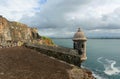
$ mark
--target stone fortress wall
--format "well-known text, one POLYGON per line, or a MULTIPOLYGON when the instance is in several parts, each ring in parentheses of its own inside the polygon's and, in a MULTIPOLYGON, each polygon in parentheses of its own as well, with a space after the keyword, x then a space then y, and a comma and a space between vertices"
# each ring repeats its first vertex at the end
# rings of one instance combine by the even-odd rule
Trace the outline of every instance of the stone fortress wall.
POLYGON ((62 47, 56 46, 57 47, 53 46, 40 45, 26 44, 25 43, 25 47, 32 49, 33 49, 39 52, 47 55, 58 59, 64 61, 68 63, 73 64, 79 67, 81 66, 81 59, 80 61, 81 57, 78 53, 77 50, 76 50, 69 48, 62 47))
POLYGON ((46 55, 51 56, 58 59, 62 60, 68 63, 73 64, 79 67, 81 67, 81 63, 86 60, 87 60, 86 51, 86 43, 87 39, 84 34, 80 28, 78 28, 78 30, 75 34, 73 38, 73 47, 74 49, 67 48, 63 47, 65 48, 61 47, 57 46, 58 47, 53 46, 55 47, 51 46, 46 46, 42 45, 32 44, 28 43, 30 44, 25 44, 26 47, 37 50, 38 51, 41 53, 46 54, 46 55))
MULTIPOLYGON (((56 58, 62 60, 71 64, 73 64, 80 67, 81 63, 87 59, 86 54, 86 40, 87 40, 84 34, 85 33, 81 31, 79 27, 78 31, 75 34, 73 38, 73 44, 74 50, 72 49, 60 47, 50 46, 41 45, 37 45, 41 40, 41 36, 39 36, 37 29, 38 28, 31 28, 24 24, 18 22, 10 21, 9 21, 5 18, 1 16, 0 17, 0 48, 4 48, 8 47, 19 46, 24 45, 22 44, 26 43, 25 45, 26 47, 34 49, 40 52, 49 56, 55 57, 56 58)), ((45 41, 48 42, 48 40, 45 41)))

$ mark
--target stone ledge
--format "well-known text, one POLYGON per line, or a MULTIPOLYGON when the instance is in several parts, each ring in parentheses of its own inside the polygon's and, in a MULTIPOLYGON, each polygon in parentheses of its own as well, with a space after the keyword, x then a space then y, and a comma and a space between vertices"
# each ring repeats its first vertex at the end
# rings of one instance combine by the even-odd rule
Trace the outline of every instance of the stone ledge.
POLYGON ((82 60, 81 62, 81 56, 77 53, 78 52, 72 49, 59 47, 54 47, 50 46, 52 47, 48 46, 38 45, 34 45, 26 44, 25 46, 28 48, 36 50, 40 52, 49 56, 51 56, 63 61, 68 62, 66 63, 74 64, 76 66, 80 67, 81 65, 82 60))

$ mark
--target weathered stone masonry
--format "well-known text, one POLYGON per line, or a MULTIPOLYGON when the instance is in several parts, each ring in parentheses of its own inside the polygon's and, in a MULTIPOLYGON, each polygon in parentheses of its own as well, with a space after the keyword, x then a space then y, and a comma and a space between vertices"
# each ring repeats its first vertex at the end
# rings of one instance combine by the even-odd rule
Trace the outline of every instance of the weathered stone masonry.
POLYGON ((79 67, 80 67, 81 63, 81 59, 80 61, 81 57, 77 52, 78 51, 69 48, 57 47, 48 46, 40 45, 35 45, 31 44, 30 46, 30 44, 26 44, 25 46, 32 49, 39 51, 41 53, 45 54, 49 56, 51 56, 60 60, 62 60, 68 63, 73 64, 79 67))
POLYGON ((73 44, 74 42, 73 47, 74 49, 59 47, 57 47, 53 46, 55 47, 49 46, 38 45, 32 44, 27 44, 25 45, 26 47, 34 49, 40 52, 49 56, 51 56, 64 61, 68 63, 73 64, 80 67, 82 62, 86 60, 87 59, 86 54, 86 40, 87 40, 84 34, 85 33, 81 31, 80 28, 79 28, 77 32, 75 34, 73 38, 73 44))

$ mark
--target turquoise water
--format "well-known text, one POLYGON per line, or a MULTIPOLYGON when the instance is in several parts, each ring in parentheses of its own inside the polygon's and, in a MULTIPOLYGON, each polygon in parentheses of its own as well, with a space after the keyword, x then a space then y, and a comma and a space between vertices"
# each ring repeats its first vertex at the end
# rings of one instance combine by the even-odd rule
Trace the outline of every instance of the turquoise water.
MULTIPOLYGON (((83 67, 85 67, 91 70, 91 72, 92 70, 95 77, 96 75, 97 79, 120 79, 120 40, 118 39, 88 39, 87 44, 87 58, 88 56, 87 62, 86 60, 83 64, 82 62, 83 67)), ((73 44, 72 39, 53 39, 56 44, 61 46, 66 47, 72 48, 73 46, 73 44)))

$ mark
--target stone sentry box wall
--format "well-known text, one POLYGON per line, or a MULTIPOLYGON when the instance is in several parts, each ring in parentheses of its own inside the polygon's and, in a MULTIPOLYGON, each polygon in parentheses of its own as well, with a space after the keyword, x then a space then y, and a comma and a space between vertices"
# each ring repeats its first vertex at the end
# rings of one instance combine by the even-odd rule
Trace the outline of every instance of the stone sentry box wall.
POLYGON ((49 46, 40 45, 30 44, 26 44, 25 46, 36 50, 40 52, 49 56, 55 57, 56 58, 62 60, 71 64, 73 64, 80 67, 82 62, 86 60, 87 60, 86 51, 86 43, 87 39, 84 34, 80 28, 78 28, 78 30, 75 34, 73 38, 73 47, 74 49, 59 47, 57 47, 53 46, 55 47, 49 46))
POLYGON ((77 49, 80 56, 81 54, 81 61, 83 61, 87 60, 86 51, 86 43, 87 39, 86 36, 85 36, 83 31, 79 28, 78 27, 78 31, 74 34, 73 41, 73 47, 76 51, 77 49))
POLYGON ((68 63, 73 64, 79 67, 81 66, 81 62, 80 58, 81 60, 80 56, 77 51, 69 48, 57 47, 48 46, 40 45, 35 45, 31 44, 30 46, 30 44, 26 44, 25 46, 32 49, 39 51, 41 53, 45 54, 49 56, 51 56, 60 60, 64 61, 68 63))

